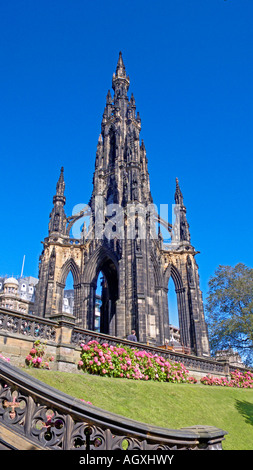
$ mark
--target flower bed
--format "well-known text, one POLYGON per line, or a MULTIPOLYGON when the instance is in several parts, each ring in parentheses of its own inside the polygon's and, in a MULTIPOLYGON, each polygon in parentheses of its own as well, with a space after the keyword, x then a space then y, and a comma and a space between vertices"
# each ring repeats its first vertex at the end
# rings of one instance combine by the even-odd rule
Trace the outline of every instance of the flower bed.
POLYGON ((141 380, 150 380, 174 382, 197 383, 196 379, 188 375, 188 371, 182 363, 172 362, 161 356, 155 355, 146 351, 142 351, 129 347, 123 347, 119 345, 115 346, 110 346, 106 343, 100 344, 94 340, 85 344, 81 344, 81 359, 78 364, 79 368, 90 373, 103 376, 141 380))
POLYGON ((4 356, 0 353, 0 359, 1 359, 5 361, 10 362, 10 358, 8 358, 4 356))
POLYGON ((217 386, 224 386, 242 388, 253 388, 253 372, 247 371, 242 372, 242 371, 237 370, 235 371, 230 373, 231 379, 229 380, 225 377, 220 377, 220 378, 209 375, 201 378, 200 380, 202 384, 206 385, 217 386))
POLYGON ((33 347, 30 351, 30 352, 26 357, 25 361, 27 366, 31 367, 40 368, 50 369, 49 362, 52 362, 55 358, 52 356, 48 358, 47 359, 43 357, 45 354, 45 345, 41 344, 40 340, 38 340, 34 342, 33 347))

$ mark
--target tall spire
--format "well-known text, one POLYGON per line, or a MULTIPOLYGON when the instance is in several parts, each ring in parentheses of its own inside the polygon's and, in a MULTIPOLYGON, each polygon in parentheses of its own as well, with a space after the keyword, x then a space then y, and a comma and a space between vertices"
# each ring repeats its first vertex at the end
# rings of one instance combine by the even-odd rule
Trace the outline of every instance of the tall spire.
POLYGON ((176 185, 175 198, 175 202, 176 204, 183 205, 183 196, 179 185, 179 181, 177 177, 176 179, 176 185))
POLYGON ((114 72, 112 80, 112 87, 114 91, 114 96, 112 97, 110 90, 108 91, 101 126, 101 136, 97 148, 95 170, 93 180, 93 190, 91 200, 91 206, 94 202, 97 194, 104 196, 107 204, 112 203, 118 203, 124 205, 131 201, 150 203, 152 199, 150 192, 149 176, 147 166, 146 153, 143 142, 140 147, 139 137, 141 129, 141 119, 138 112, 136 116, 136 103, 132 92, 129 99, 127 95, 129 87, 130 81, 127 75, 121 52, 120 51, 115 73, 114 72))
POLYGON ((189 225, 187 221, 186 214, 186 208, 184 205, 182 192, 180 188, 178 178, 176 178, 175 202, 178 207, 177 211, 176 212, 179 217, 180 229, 180 241, 182 242, 186 242, 190 243, 190 238, 189 225))
POLYGON ((63 235, 67 234, 66 233, 66 217, 64 209, 64 204, 65 206, 66 199, 64 195, 65 187, 64 174, 64 167, 61 168, 60 176, 57 182, 56 187, 56 194, 53 198, 53 207, 52 211, 50 215, 49 230, 49 236, 53 232, 57 232, 63 235))
MULTIPOLYGON (((61 171, 59 179, 56 186, 56 196, 64 197, 64 199, 65 199, 64 194, 65 187, 64 174, 64 169, 65 168, 61 167, 61 171)), ((64 200, 64 205, 65 203, 65 201, 64 200)))

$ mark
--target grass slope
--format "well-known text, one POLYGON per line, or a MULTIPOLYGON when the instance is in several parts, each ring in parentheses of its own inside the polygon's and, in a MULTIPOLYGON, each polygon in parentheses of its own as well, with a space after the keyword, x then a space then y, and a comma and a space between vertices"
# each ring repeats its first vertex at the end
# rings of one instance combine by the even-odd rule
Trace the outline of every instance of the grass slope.
POLYGON ((74 374, 44 370, 28 369, 27 372, 38 379, 72 396, 89 401, 94 405, 109 411, 143 422, 163 427, 177 429, 183 427, 197 425, 213 425, 229 432, 223 444, 224 450, 253 450, 253 390, 206 386, 199 384, 179 384, 139 381, 124 379, 115 379, 85 374, 74 374))

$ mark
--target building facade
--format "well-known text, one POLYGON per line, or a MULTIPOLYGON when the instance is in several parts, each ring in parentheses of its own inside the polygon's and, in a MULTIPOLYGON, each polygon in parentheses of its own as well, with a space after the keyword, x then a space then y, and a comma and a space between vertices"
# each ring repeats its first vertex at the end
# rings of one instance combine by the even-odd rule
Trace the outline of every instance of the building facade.
POLYGON ((0 277, 0 306, 22 313, 26 314, 30 314, 34 313, 34 304, 36 284, 38 283, 38 279, 31 276, 19 278, 9 277, 0 277))
POLYGON ((139 342, 157 345, 163 345, 170 340, 168 301, 168 283, 171 276, 174 282, 177 298, 181 344, 198 356, 209 356, 209 345, 198 272, 195 257, 197 253, 191 242, 183 196, 177 179, 175 194, 175 224, 171 224, 159 215, 152 199, 144 140, 140 142, 141 120, 133 94, 128 99, 129 79, 120 53, 116 69, 112 79, 113 97, 108 90, 97 147, 93 180, 93 189, 89 204, 78 214, 68 217, 65 213, 65 185, 63 167, 57 184, 49 224, 49 232, 43 243, 44 248, 40 258, 39 281, 36 291, 35 314, 51 318, 63 311, 64 290, 67 276, 71 270, 74 282, 74 300, 73 315, 78 326, 92 330, 96 329, 96 293, 99 274, 103 273, 100 314, 100 331, 123 339, 135 328, 139 342), (79 238, 72 238, 71 231, 75 223, 86 215, 90 217, 88 231, 85 225, 79 238), (161 228, 165 228, 173 238, 167 246, 163 241, 161 228))

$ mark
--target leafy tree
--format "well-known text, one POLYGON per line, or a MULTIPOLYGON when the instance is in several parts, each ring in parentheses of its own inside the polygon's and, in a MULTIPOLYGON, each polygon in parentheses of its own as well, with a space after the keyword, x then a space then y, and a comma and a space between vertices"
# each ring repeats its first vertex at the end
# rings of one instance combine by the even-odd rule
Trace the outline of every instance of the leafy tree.
POLYGON ((208 284, 209 288, 206 305, 207 320, 211 350, 214 354, 217 350, 232 348, 239 353, 244 361, 249 365, 253 363, 253 269, 241 263, 234 266, 224 266, 220 265, 210 279, 208 284))

